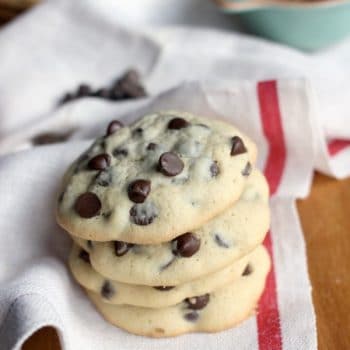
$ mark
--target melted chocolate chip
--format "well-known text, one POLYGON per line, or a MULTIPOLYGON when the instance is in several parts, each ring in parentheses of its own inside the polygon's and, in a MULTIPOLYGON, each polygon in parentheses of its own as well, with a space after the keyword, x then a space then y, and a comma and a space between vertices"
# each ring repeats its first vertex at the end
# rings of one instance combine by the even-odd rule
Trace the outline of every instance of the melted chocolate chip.
POLYGON ((100 200, 95 193, 89 192, 85 192, 78 197, 75 202, 74 207, 75 210, 80 217, 86 218, 90 218, 95 216, 99 214, 102 205, 100 200))
POLYGON ((138 179, 129 184, 128 189, 128 195, 129 199, 135 203, 143 203, 146 199, 151 190, 151 182, 148 180, 142 179, 138 179))
POLYGON ((252 266, 248 263, 244 270, 242 274, 242 276, 246 276, 250 275, 253 271, 253 270, 252 266))
POLYGON ((231 156, 235 156, 247 152, 247 150, 242 140, 239 136, 233 136, 231 140, 232 144, 231 151, 231 156))
POLYGON ((186 233, 178 237, 173 241, 174 243, 174 248, 173 253, 181 255, 183 257, 190 257, 196 253, 199 250, 201 241, 193 233, 189 232, 186 233))
POLYGON ((107 136, 112 134, 119 130, 120 129, 124 126, 121 122, 117 120, 112 120, 114 121, 111 121, 107 128, 107 132, 106 134, 107 136))
POLYGON ((58 202, 62 202, 64 197, 65 191, 64 191, 62 192, 61 192, 58 198, 58 202))
POLYGON ((128 156, 128 150, 124 148, 115 148, 112 152, 113 156, 116 157, 121 156, 125 157, 128 156))
POLYGON ((158 168, 160 172, 167 176, 175 176, 182 172, 184 165, 183 161, 174 153, 170 152, 164 152, 160 157, 158 163, 158 168))
POLYGON ((112 182, 112 178, 111 174, 107 171, 100 171, 95 178, 95 183, 100 186, 105 187, 109 186, 112 182))
POLYGON ((110 164, 111 158, 109 154, 105 153, 101 154, 100 154, 92 158, 88 163, 88 168, 94 170, 103 170, 107 168, 110 164))
POLYGON ((133 129, 132 135, 135 136, 141 136, 143 133, 143 129, 139 127, 140 128, 138 128, 134 130, 133 129))
POLYGON ((216 177, 220 172, 220 170, 218 166, 217 161, 215 161, 211 164, 210 169, 210 173, 212 177, 216 177))
POLYGON ((172 286, 154 286, 156 287, 152 287, 155 289, 161 291, 168 291, 176 287, 172 286))
POLYGON ((119 257, 124 255, 135 245, 133 244, 121 241, 114 241, 114 249, 115 255, 119 257))
POLYGON ((181 129, 186 127, 190 124, 184 119, 182 118, 174 118, 170 120, 168 124, 168 129, 181 129))
POLYGON ((204 295, 199 296, 188 298, 187 298, 184 300, 187 305, 188 308, 194 310, 198 310, 202 309, 208 304, 210 297, 209 293, 204 295))
POLYGON ((224 241, 222 237, 218 234, 215 234, 214 239, 215 237, 215 243, 219 246, 225 248, 229 248, 229 244, 224 241))
POLYGON ((198 312, 194 311, 192 312, 186 313, 184 316, 184 317, 187 321, 194 322, 198 320, 199 316, 198 312))
POLYGON ((152 223, 154 219, 158 216, 158 211, 156 207, 151 203, 147 203, 141 204, 136 204, 131 208, 129 212, 130 216, 132 222, 138 225, 148 225, 152 223))
POLYGON ((155 150, 156 149, 158 145, 156 143, 152 143, 152 142, 148 144, 147 149, 148 150, 155 150))
POLYGON ((101 289, 101 294, 103 298, 109 299, 115 294, 115 290, 113 286, 109 281, 105 281, 101 289))
POLYGON ((81 250, 79 254, 79 258, 85 261, 85 262, 90 264, 90 257, 88 252, 84 250, 81 250))
POLYGON ((252 166, 250 162, 247 162, 246 166, 245 167, 242 171, 243 172, 241 172, 243 176, 249 176, 252 170, 252 166))

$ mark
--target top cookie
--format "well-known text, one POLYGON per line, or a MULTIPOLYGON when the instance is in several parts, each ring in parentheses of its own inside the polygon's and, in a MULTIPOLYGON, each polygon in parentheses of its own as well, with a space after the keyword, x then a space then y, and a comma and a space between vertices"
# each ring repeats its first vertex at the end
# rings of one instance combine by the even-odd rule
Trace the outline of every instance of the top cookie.
POLYGON ((57 219, 60 225, 72 234, 82 238, 98 241, 119 240, 132 243, 153 244, 168 241, 181 234, 199 227, 229 207, 239 198, 256 157, 256 145, 232 125, 216 120, 209 120, 186 113, 170 111, 148 115, 129 127, 122 127, 121 123, 114 121, 108 126, 106 134, 96 140, 90 148, 72 164, 64 178, 62 191, 58 199, 57 212, 57 219))

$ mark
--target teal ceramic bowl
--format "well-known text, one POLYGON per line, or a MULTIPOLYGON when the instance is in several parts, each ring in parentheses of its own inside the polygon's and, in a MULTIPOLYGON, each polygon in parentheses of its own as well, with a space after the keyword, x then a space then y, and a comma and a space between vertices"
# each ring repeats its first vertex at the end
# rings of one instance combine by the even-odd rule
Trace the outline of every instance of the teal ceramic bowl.
POLYGON ((216 4, 226 13, 232 14, 238 17, 243 26, 249 31, 276 41, 296 47, 303 50, 312 51, 328 46, 346 37, 350 32, 350 0, 302 1, 266 0, 215 0, 216 4))

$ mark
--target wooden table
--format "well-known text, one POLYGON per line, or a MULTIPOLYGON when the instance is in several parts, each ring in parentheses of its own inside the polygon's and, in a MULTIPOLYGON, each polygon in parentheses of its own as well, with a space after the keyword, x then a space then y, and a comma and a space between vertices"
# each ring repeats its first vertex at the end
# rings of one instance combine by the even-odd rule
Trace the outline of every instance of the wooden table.
MULTIPOLYGON (((316 310, 319 350, 345 350, 350 349, 350 215, 350 178, 342 181, 337 181, 317 173, 314 180, 310 196, 305 200, 298 201, 298 208, 304 230, 307 249, 309 272, 313 288, 313 299, 316 310)), ((47 326, 33 335, 24 345, 23 350, 60 350, 58 338, 54 330, 47 326)))
MULTIPOLYGON (((309 272, 313 288, 313 299, 316 310, 319 350, 345 350, 350 349, 350 236, 350 178, 342 181, 337 181, 322 175, 316 174, 309 198, 298 202, 298 208, 304 231, 307 249, 309 272)), ((57 335, 51 327, 45 327, 34 334, 31 338, 27 340, 23 348, 25 350, 61 350, 57 335)), ((38 0, 20 0, 16 1, 0 0, 0 24, 6 22, 23 10, 25 6, 36 2, 38 0)))

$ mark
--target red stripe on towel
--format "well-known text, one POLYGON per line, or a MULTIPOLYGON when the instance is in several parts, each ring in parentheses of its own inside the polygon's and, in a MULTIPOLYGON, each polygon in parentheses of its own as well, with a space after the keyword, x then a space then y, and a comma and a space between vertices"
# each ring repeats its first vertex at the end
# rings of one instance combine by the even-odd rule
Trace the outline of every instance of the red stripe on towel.
MULTIPOLYGON (((271 196, 276 193, 282 177, 286 160, 286 149, 279 105, 276 80, 258 83, 257 88, 260 110, 260 114, 264 133, 269 146, 269 151, 264 172, 269 184, 271 196)), ((269 252, 272 260, 272 266, 266 280, 266 286, 259 303, 259 307, 257 316, 258 340, 260 350, 282 350, 282 339, 276 283, 276 276, 275 276, 273 247, 270 233, 269 231, 263 243, 269 252)))

